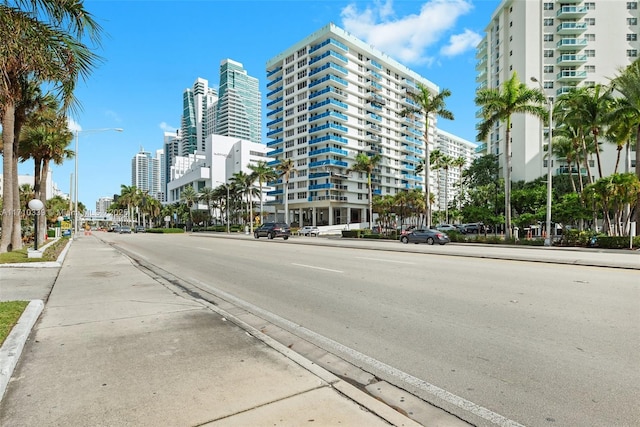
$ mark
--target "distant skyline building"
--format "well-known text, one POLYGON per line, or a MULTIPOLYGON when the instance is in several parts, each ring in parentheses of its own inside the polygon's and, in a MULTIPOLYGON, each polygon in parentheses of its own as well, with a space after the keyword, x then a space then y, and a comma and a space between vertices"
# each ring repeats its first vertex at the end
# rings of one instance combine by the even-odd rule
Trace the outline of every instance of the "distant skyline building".
POLYGON ((215 114, 215 109, 218 99, 217 91, 209 86, 207 80, 202 78, 198 77, 194 83, 192 88, 186 89, 183 93, 183 112, 181 120, 180 143, 179 155, 184 156, 191 154, 197 151, 204 151, 206 137, 214 131, 214 127, 213 118, 215 114))
MULTIPOLYGON (((535 90, 541 86, 531 80, 532 76, 539 81, 548 97, 555 102, 559 96, 576 87, 589 87, 597 84, 608 85, 620 71, 636 60, 640 51, 639 30, 640 9, 638 1, 585 1, 503 0, 496 9, 486 27, 484 40, 477 47, 477 88, 499 88, 516 72, 520 81, 535 90)), ((548 142, 548 123, 542 123, 540 119, 526 114, 512 115, 512 179, 530 181, 547 174, 545 146, 548 142)), ((498 154, 502 168, 504 157, 505 123, 498 123, 480 147, 482 154, 498 154)), ((604 176, 613 174, 616 156, 616 146, 603 141, 601 154, 604 176)), ((554 174, 568 173, 565 159, 552 159, 554 174)), ((593 176, 598 176, 595 161, 590 158, 589 167, 593 176)), ((635 159, 629 159, 626 167, 635 167, 635 159)), ((586 176, 586 169, 582 168, 579 172, 586 176)), ((628 152, 622 158, 630 157, 628 152)))
POLYGON ((132 158, 131 165, 131 185, 159 200, 163 193, 161 188, 160 175, 160 163, 161 159, 151 157, 151 153, 145 150, 141 147, 139 152, 132 158))
POLYGON ((96 203, 96 213, 99 214, 106 214, 114 200, 114 199, 115 198, 106 196, 107 197, 102 197, 97 200, 96 203))
POLYGON ((477 156, 476 152, 477 146, 476 144, 447 132, 437 128, 436 135, 435 149, 439 150, 442 154, 454 160, 460 158, 464 159, 464 165, 461 167, 451 166, 447 169, 442 169, 435 171, 437 179, 436 185, 438 186, 438 197, 436 209, 441 211, 445 209, 446 202, 450 203, 457 198, 460 190, 461 170, 467 169, 477 156))
POLYGON ((261 113, 261 94, 259 90, 259 79, 249 76, 241 63, 228 59, 221 61, 220 70, 220 76, 215 121, 215 134, 239 138, 257 143, 262 142, 261 113))

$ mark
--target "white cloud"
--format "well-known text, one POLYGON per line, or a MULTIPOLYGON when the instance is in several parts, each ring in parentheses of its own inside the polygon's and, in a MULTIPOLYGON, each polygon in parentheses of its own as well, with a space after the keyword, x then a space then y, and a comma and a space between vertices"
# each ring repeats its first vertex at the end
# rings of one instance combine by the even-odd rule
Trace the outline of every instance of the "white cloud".
POLYGON ((165 122, 161 122, 159 125, 160 129, 164 131, 165 132, 174 132, 178 129, 170 125, 165 122))
POLYGON ((107 110, 106 112, 105 110, 105 116, 109 118, 118 123, 122 122, 122 120, 120 116, 115 112, 111 110, 107 110))
POLYGON ((68 124, 68 128, 71 132, 82 131, 82 128, 79 123, 76 122, 76 121, 69 117, 67 117, 68 124))
POLYGON ((427 49, 438 44, 447 33, 453 29, 458 18, 470 12, 473 7, 469 0, 429 0, 421 6, 419 13, 397 18, 393 6, 393 0, 387 0, 383 2, 379 1, 360 12, 355 4, 348 5, 341 12, 342 24, 346 31, 365 41, 385 53, 396 58, 402 62, 416 64, 433 62, 435 58, 427 56, 427 49))
POLYGON ((440 51, 441 54, 449 57, 458 55, 476 47, 482 39, 481 35, 466 28, 463 33, 451 36, 447 45, 442 47, 440 51))

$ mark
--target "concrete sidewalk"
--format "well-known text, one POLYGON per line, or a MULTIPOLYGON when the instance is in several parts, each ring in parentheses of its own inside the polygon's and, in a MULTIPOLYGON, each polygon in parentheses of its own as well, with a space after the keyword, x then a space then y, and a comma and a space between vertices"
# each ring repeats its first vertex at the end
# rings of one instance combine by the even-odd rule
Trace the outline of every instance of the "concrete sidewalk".
MULTIPOLYGON (((44 309, 30 335, 0 403, 0 425, 5 426, 231 426, 368 425, 418 426, 410 419, 258 332, 235 324, 231 316, 143 273, 126 257, 95 237, 84 237, 73 242, 61 268, 2 269, 0 300, 22 299, 31 294, 44 303, 44 309)), ((32 316, 36 321, 39 311, 36 307, 32 316)))

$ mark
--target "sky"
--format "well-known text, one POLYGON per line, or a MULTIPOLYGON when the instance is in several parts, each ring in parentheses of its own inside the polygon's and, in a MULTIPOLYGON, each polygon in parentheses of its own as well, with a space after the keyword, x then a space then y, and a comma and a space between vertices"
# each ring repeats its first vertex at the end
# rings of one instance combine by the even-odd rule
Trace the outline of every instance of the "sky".
MULTIPOLYGON (((476 107, 474 103, 476 70, 475 48, 484 35, 484 30, 500 0, 389 0, 367 1, 335 0, 191 0, 85 0, 85 6, 103 28, 102 44, 95 51, 102 59, 86 80, 80 81, 75 94, 80 106, 71 116, 70 130, 79 132, 69 148, 73 150, 78 143, 78 198, 90 210, 95 210, 95 202, 101 197, 120 193, 121 185, 131 185, 131 159, 142 148, 153 153, 163 146, 164 131, 174 132, 180 126, 183 92, 200 77, 208 80, 210 86, 217 88, 220 62, 227 58, 242 63, 248 74, 259 79, 263 102, 263 128, 266 121, 266 64, 269 59, 331 22, 405 65, 443 89, 449 89, 452 95, 446 99, 446 107, 456 116, 453 121, 438 119, 438 128, 475 143, 476 107)), ((53 180, 62 192, 69 193, 76 162, 68 159, 63 165, 53 167, 53 180)), ((20 174, 33 174, 33 163, 26 162, 19 167, 20 174)))

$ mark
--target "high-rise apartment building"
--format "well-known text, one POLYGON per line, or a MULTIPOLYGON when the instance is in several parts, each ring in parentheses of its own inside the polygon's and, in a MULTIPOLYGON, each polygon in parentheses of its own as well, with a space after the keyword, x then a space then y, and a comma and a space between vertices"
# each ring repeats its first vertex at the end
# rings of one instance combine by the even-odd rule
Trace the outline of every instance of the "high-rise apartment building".
MULTIPOLYGON (((546 94, 552 101, 572 88, 590 86, 597 84, 607 85, 613 77, 637 58, 640 48, 638 37, 639 1, 525 0, 503 0, 494 12, 485 30, 486 34, 477 51, 477 76, 478 88, 498 88, 516 72, 520 80, 533 88, 537 88, 539 83, 531 81, 532 76, 542 85, 546 94)), ((546 174, 546 162, 544 150, 546 127, 537 117, 519 114, 512 117, 512 176, 514 181, 523 180, 529 181, 546 174)), ((505 123, 500 123, 492 131, 482 147, 484 153, 498 154, 502 165, 504 152, 505 123)), ((615 161, 615 145, 605 143, 601 146, 604 174, 612 174, 615 161)), ((551 163, 557 174, 567 169, 560 158, 551 163)))
POLYGON ((205 146, 204 142, 207 136, 213 133, 214 129, 213 119, 218 98, 217 92, 208 86, 208 81, 202 78, 197 78, 191 89, 186 89, 183 93, 183 112, 181 121, 180 144, 180 156, 186 156, 196 151, 203 152, 205 146))
MULTIPOLYGON (((390 195, 415 188, 423 189, 424 178, 415 173, 424 156, 424 117, 400 117, 400 111, 413 103, 407 95, 419 82, 435 94, 440 91, 436 85, 386 55, 334 25, 329 24, 268 61, 267 68, 268 147, 267 156, 275 158, 269 165, 276 166, 286 159, 292 159, 296 170, 291 176, 287 189, 289 211, 286 215, 288 222, 321 225, 360 223, 368 222, 368 187, 366 174, 349 172, 358 153, 379 153, 382 159, 372 174, 372 191, 374 195, 390 195)), ((284 183, 280 179, 270 194, 276 197, 275 204, 280 208, 284 205, 284 183)), ((435 142, 436 117, 430 117, 429 140, 435 142)), ((436 183, 432 176, 430 184, 436 183)))
POLYGON ((131 168, 131 177, 132 175, 131 185, 136 187, 140 190, 159 200, 163 192, 161 186, 160 175, 161 177, 160 164, 161 159, 157 158, 152 158, 150 153, 141 148, 140 152, 135 155, 132 159, 131 168))
POLYGON ((453 160, 462 159, 461 165, 450 165, 446 168, 441 168, 435 171, 436 175, 438 195, 434 209, 444 211, 447 204, 451 205, 452 201, 458 197, 462 175, 462 171, 470 166, 473 161, 477 156, 476 153, 477 145, 469 141, 439 129, 436 129, 436 141, 434 145, 435 149, 439 150, 441 154, 453 160))
POLYGON ((257 143, 261 143, 261 94, 259 90, 259 82, 257 78, 249 76, 241 63, 228 59, 221 61, 220 69, 219 98, 217 103, 215 119, 215 134, 239 138, 257 143))
POLYGON ((114 200, 113 197, 100 197, 96 202, 96 213, 99 214, 106 214, 114 200))

